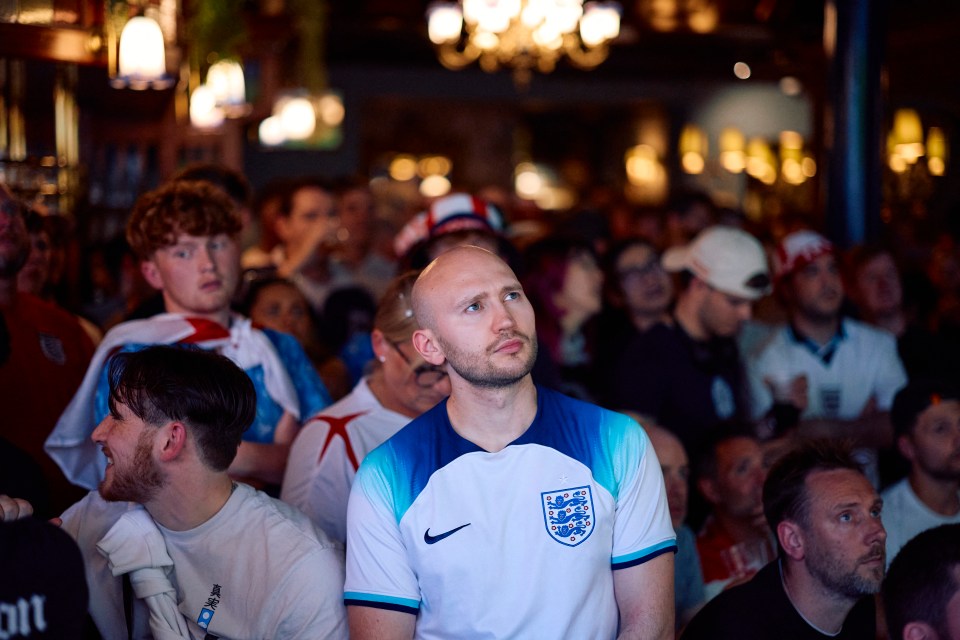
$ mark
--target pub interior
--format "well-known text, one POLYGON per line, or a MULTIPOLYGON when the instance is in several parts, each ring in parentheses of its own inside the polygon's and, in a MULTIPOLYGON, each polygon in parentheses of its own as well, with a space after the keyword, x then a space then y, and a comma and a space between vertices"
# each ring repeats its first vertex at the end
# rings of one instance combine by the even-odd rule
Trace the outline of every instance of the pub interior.
MULTIPOLYGON (((541 346, 567 386, 611 410, 625 409, 605 396, 606 372, 627 345, 597 323, 625 304, 626 277, 650 277, 637 270, 612 284, 622 247, 639 238, 653 256, 684 245, 712 223, 744 229, 759 240, 774 266, 780 241, 799 230, 815 230, 833 243, 847 290, 841 313, 888 329, 869 314, 866 296, 855 296, 858 248, 880 246, 895 259, 907 323, 936 338, 934 351, 901 353, 909 380, 923 367, 956 385, 960 377, 953 355, 960 355, 960 186, 954 160, 960 140, 960 3, 936 0, 0 0, 0 183, 40 218, 51 254, 32 292, 76 316, 95 342, 120 323, 164 311, 127 244, 126 224, 137 200, 191 167, 216 165, 242 175, 249 187, 239 239, 245 267, 232 308, 254 318, 257 286, 300 281, 282 266, 296 239, 282 239, 276 211, 295 179, 315 180, 339 199, 356 187, 372 198, 362 232, 350 229, 346 211, 333 210, 332 256, 362 235, 364 259, 375 255, 391 276, 413 266, 404 237, 443 199, 464 192, 497 206, 495 215, 477 203, 469 213, 492 232, 524 283, 541 283, 534 257, 544 238, 561 235, 572 243, 566 258, 583 257, 596 275, 596 307, 573 319, 552 290, 537 317, 541 346), (542 316, 556 314, 555 337, 541 333, 542 316), (689 213, 698 203, 706 207, 700 219, 689 213)), ((290 324, 335 403, 378 368, 376 298, 386 287, 375 287, 351 297, 300 290, 312 324, 302 330, 290 324)), ((56 399, 30 447, 49 484, 36 511, 52 518, 81 496, 42 453, 42 443, 73 394, 56 399)), ((737 338, 745 362, 764 349, 791 312, 774 279, 737 338)), ((881 492, 907 472, 890 440, 867 463, 874 488, 881 492)), ((689 481, 692 529, 709 519, 710 506, 689 481)), ((282 466, 253 485, 283 499, 282 466)), ((394 344, 417 380, 443 381, 435 367, 418 366, 394 344)), ((0 381, 17 379, 21 371, 4 370, 11 338, 0 330, 0 381)), ((652 321, 672 317, 675 302, 668 302, 652 321)), ((0 472, 0 493, 19 487, 0 472)), ((19 402, 0 387, 4 405, 19 402)))

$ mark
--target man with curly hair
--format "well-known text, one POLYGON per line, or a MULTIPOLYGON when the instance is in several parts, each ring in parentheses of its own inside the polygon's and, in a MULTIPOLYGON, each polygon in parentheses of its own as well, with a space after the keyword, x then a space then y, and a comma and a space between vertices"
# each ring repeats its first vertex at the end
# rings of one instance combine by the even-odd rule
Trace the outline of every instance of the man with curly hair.
POLYGON ((135 205, 127 225, 127 241, 140 260, 141 272, 148 283, 162 293, 166 312, 147 319, 121 323, 108 333, 94 356, 84 381, 47 441, 46 448, 72 482, 93 490, 103 478, 104 464, 89 436, 108 411, 108 386, 105 363, 116 351, 135 351, 152 344, 191 343, 224 354, 245 370, 257 388, 257 417, 244 435, 244 443, 230 468, 231 474, 269 484, 280 484, 289 447, 302 420, 330 403, 329 395, 294 337, 252 327, 249 320, 232 312, 229 306, 240 277, 238 234, 242 223, 233 203, 222 191, 205 182, 176 180, 142 196, 135 205))

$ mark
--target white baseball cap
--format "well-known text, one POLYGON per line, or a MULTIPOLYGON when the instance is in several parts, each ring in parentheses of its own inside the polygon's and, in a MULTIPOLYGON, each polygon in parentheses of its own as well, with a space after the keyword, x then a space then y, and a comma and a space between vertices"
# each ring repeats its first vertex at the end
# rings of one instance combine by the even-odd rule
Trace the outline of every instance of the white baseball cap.
POLYGON ((736 228, 717 225, 703 230, 686 246, 667 249, 662 258, 662 266, 669 272, 689 271, 712 287, 725 293, 754 301, 772 291, 766 255, 759 241, 747 232, 736 228))

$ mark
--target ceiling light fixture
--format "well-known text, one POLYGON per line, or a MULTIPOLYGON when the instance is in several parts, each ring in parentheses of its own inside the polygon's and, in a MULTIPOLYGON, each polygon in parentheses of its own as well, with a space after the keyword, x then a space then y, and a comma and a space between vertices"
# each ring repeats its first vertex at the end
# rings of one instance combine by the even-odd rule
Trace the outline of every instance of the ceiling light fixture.
POLYGON ((592 69, 608 58, 610 41, 619 36, 621 8, 618 3, 611 1, 583 3, 583 0, 463 0, 459 2, 435 2, 428 10, 428 35, 437 48, 439 60, 448 69, 460 70, 476 61, 485 72, 493 72, 502 67, 512 68, 518 86, 527 86, 534 70, 544 73, 553 71, 558 60, 564 56, 575 66, 582 69, 592 69))

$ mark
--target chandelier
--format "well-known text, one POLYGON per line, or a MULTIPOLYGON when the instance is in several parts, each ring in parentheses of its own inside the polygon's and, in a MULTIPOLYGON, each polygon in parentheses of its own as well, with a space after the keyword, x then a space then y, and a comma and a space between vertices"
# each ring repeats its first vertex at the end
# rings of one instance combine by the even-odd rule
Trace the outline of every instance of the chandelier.
POLYGON ((615 1, 585 3, 581 0, 463 0, 459 2, 435 2, 427 11, 429 38, 436 45, 440 62, 447 68, 459 70, 477 61, 484 71, 493 72, 502 67, 513 68, 516 82, 523 87, 528 83, 534 69, 543 73, 551 72, 560 58, 565 56, 574 66, 583 69, 592 69, 608 58, 608 43, 619 34, 621 7, 615 1))

